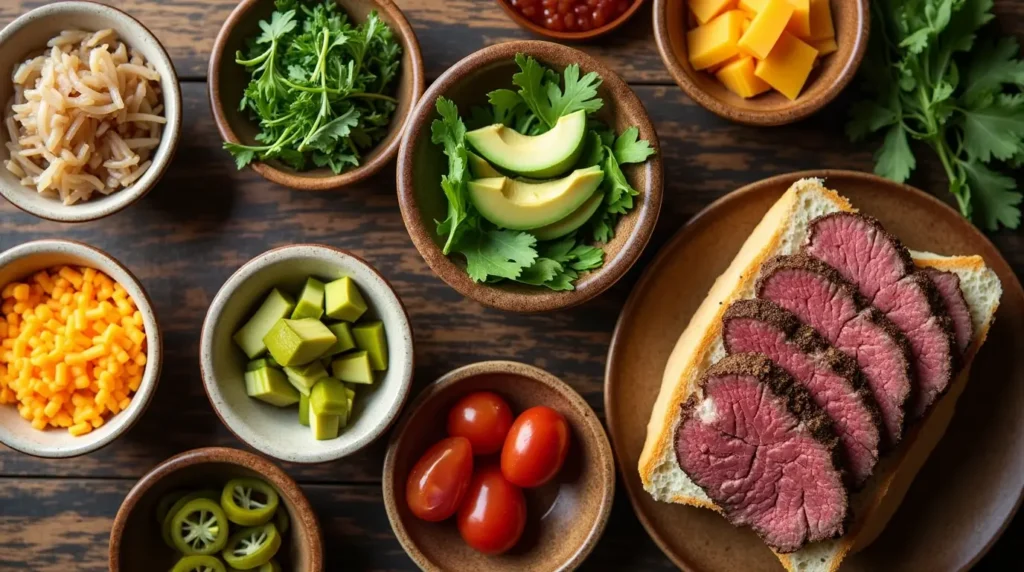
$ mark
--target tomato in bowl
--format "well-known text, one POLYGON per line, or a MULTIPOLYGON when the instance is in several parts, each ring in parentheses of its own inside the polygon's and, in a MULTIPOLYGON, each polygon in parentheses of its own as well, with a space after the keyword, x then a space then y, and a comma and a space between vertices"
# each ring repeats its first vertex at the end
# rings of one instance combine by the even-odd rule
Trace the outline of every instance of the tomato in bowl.
POLYGON ((522 27, 538 35, 553 39, 582 41, 592 39, 606 34, 620 27, 639 9, 644 0, 497 0, 510 18, 522 27))

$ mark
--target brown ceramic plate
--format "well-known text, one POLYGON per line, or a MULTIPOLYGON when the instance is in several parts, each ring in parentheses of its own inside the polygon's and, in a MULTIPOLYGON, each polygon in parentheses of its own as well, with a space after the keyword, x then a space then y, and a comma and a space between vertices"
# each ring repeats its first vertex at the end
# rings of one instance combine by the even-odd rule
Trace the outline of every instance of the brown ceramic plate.
POLYGON ((411 116, 399 153, 397 176, 398 197, 405 225, 417 249, 435 273, 461 294, 491 307, 514 312, 538 312, 562 309, 582 304, 603 292, 623 276, 637 259, 651 236, 660 211, 663 196, 661 151, 654 128, 639 98, 615 72, 596 59, 581 51, 555 43, 536 41, 512 41, 491 46, 475 52, 452 66, 432 84, 411 116), (604 265, 598 270, 584 273, 575 284, 575 290, 561 292, 510 282, 491 284, 473 282, 467 274, 461 256, 447 257, 442 252, 443 241, 436 234, 436 221, 447 219, 447 203, 440 185, 441 175, 447 170, 447 162, 440 147, 431 142, 430 124, 438 115, 434 106, 438 97, 445 96, 457 104, 463 118, 469 118, 471 106, 486 104, 486 93, 498 88, 512 88, 511 76, 519 71, 513 59, 517 53, 525 53, 560 73, 569 64, 578 63, 582 73, 596 72, 604 79, 598 93, 605 103, 597 116, 620 134, 631 126, 639 127, 639 139, 647 139, 658 152, 642 164, 623 165, 623 172, 632 186, 639 191, 635 208, 618 222, 613 239, 603 247, 605 251, 604 265))
POLYGON ((870 0, 830 0, 838 47, 837 51, 822 58, 796 100, 792 101, 774 90, 749 99, 741 98, 728 90, 709 73, 695 70, 688 60, 686 38, 688 18, 686 0, 653 0, 654 35, 661 57, 674 80, 687 95, 703 107, 726 119, 749 125, 778 125, 790 123, 811 115, 833 100, 853 78, 863 58, 868 42, 870 19, 870 0))
POLYGON ((544 27, 530 20, 513 7, 511 0, 497 0, 498 4, 502 7, 511 19, 520 26, 540 36, 555 40, 568 41, 588 41, 607 34, 617 29, 623 24, 638 10, 645 0, 632 0, 631 4, 623 14, 614 20, 602 26, 587 31, 575 32, 554 31, 544 27))
MULTIPOLYGON (((537 572, 574 570, 580 565, 600 538, 610 513, 615 487, 615 472, 609 442, 595 413, 573 389, 549 373, 535 367, 515 362, 491 361, 473 364, 451 371, 423 390, 403 417, 390 442, 384 464, 383 492, 387 513, 396 536, 411 558, 421 569, 429 571, 484 570, 491 572, 531 571, 537 572), (507 401, 515 416, 532 406, 545 405, 559 411, 571 427, 570 449, 562 469, 554 480, 538 488, 525 490, 527 505, 527 523, 522 537, 510 551, 500 556, 487 556, 473 550, 461 538, 453 519, 438 523, 421 521, 410 512, 406 503, 406 484, 409 472, 427 448, 446 436, 445 427, 448 412, 458 399, 472 392, 483 390, 495 392, 507 401)), ((473 461, 479 466, 488 458, 476 457, 473 461)))
POLYGON ((902 570, 955 570, 969 568, 989 548, 1013 516, 1024 488, 1024 356, 1024 291, 1010 266, 986 237, 947 206, 924 192, 863 173, 840 171, 815 171, 778 176, 749 185, 720 199, 699 214, 666 244, 634 289, 619 320, 611 345, 605 383, 605 404, 610 432, 627 490, 638 516, 659 547, 681 568, 703 572, 781 570, 776 558, 751 530, 735 528, 713 511, 656 502, 641 487, 637 467, 650 413, 660 386, 664 367, 675 342, 718 275, 725 269, 758 221, 794 180, 804 177, 825 177, 827 186, 848 197, 861 210, 878 218, 911 248, 947 254, 980 254, 1001 279, 1004 292, 993 329, 973 366, 973 375, 948 431, 922 469, 890 524, 871 546, 844 561, 843 571, 902 570))

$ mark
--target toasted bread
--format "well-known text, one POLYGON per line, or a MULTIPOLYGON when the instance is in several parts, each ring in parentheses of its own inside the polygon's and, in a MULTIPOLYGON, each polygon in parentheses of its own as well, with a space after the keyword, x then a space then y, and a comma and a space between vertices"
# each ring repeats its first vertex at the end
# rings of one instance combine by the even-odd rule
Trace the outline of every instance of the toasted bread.
MULTIPOLYGON (((660 391, 649 420, 646 441, 639 462, 638 470, 644 487, 656 500, 720 510, 700 488, 681 470, 675 457, 673 441, 680 406, 695 389, 696 382, 707 368, 725 355, 722 339, 722 316, 732 301, 753 297, 755 283, 762 263, 773 256, 795 253, 804 242, 809 221, 831 212, 856 210, 851 203, 817 179, 803 179, 795 183, 772 207, 753 231, 727 269, 716 281, 677 342, 666 366, 660 391)), ((846 534, 840 538, 809 544, 796 552, 777 555, 783 566, 789 571, 826 572, 837 570, 845 556, 868 545, 880 534, 902 500, 913 479, 945 431, 952 417, 957 399, 966 385, 971 361, 983 343, 994 318, 1002 291, 1000 281, 979 256, 947 256, 912 252, 916 264, 954 272, 959 276, 963 292, 970 309, 975 333, 962 370, 946 394, 935 403, 924 419, 911 428, 899 447, 880 459, 874 475, 862 490, 851 497, 851 510, 855 517, 846 534)))

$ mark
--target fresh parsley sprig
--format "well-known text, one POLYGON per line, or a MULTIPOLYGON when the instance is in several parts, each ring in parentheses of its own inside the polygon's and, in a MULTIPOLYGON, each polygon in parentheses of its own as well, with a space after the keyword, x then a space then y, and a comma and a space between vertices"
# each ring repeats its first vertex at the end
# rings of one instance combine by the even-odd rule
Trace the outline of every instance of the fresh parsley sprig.
POLYGON ((949 188, 963 215, 989 230, 1019 227, 1021 195, 1009 170, 1018 168, 1024 159, 1024 61, 1019 59, 1019 46, 1014 38, 978 38, 980 30, 992 19, 992 0, 873 0, 872 5, 872 35, 860 74, 862 90, 869 96, 852 107, 847 133, 855 142, 881 130, 885 136, 875 155, 875 173, 901 183, 907 180, 917 165, 910 139, 922 141, 934 150, 949 180, 949 188))

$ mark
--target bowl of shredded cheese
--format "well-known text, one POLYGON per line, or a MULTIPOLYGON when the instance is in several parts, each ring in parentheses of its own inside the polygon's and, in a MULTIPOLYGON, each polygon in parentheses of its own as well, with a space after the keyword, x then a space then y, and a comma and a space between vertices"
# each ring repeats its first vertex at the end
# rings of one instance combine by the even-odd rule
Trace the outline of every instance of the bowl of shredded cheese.
POLYGON ((156 388, 162 363, 162 338, 152 306, 141 284, 121 263, 99 249, 77 242, 62 240, 42 240, 26 243, 0 253, 0 442, 19 451, 42 457, 71 457, 91 452, 113 441, 135 423, 147 406, 156 388))
POLYGON ((121 11, 97 3, 71 1, 48 5, 28 12, 0 32, 0 193, 17 207, 39 217, 62 222, 91 221, 115 213, 142 197, 154 186, 170 162, 177 141, 181 122, 180 90, 171 61, 158 41, 143 25, 121 11))

